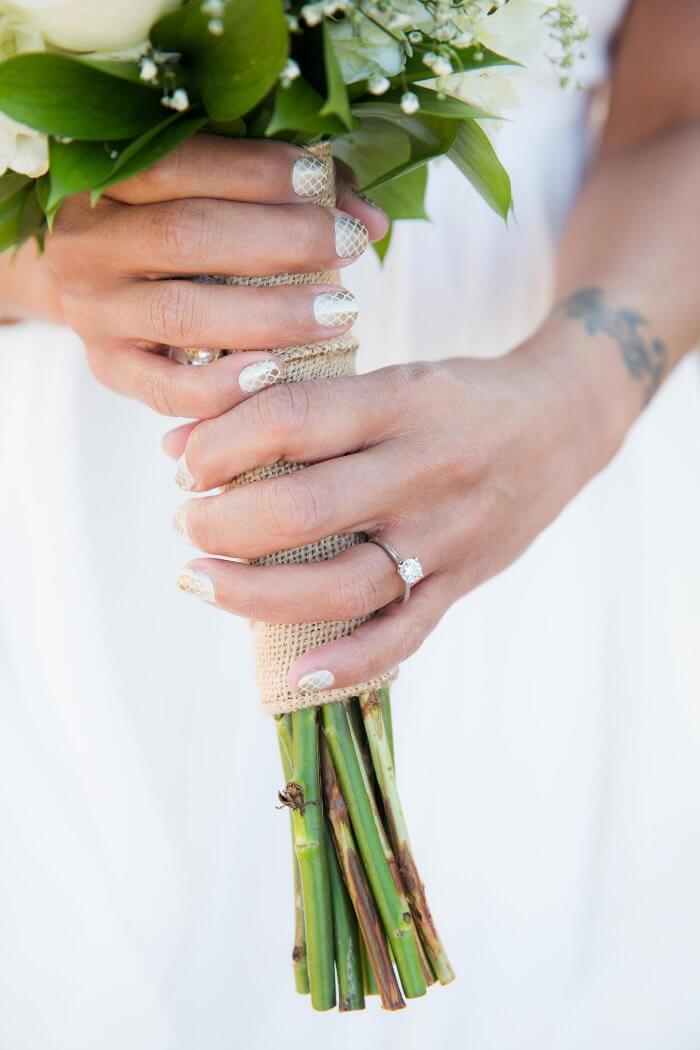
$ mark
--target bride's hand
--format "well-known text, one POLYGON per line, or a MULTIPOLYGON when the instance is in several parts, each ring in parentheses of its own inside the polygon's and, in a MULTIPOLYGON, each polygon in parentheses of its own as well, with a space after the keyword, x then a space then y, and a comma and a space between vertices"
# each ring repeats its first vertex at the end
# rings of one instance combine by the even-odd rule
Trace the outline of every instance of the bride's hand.
POLYGON ((275 348, 332 337, 348 329, 355 318, 354 300, 348 293, 344 324, 337 325, 337 302, 331 317, 324 307, 326 287, 305 285, 265 288, 228 287, 186 279, 196 275, 229 274, 248 276, 332 270, 350 264, 368 240, 384 236, 387 222, 382 212, 354 193, 348 169, 339 170, 336 210, 314 203, 324 182, 324 168, 310 153, 286 143, 234 140, 200 134, 148 171, 113 187, 93 208, 86 195, 71 198, 61 207, 46 245, 46 257, 53 275, 63 320, 84 338, 92 371, 108 388, 143 401, 160 413, 199 419, 219 415, 253 392, 281 378, 279 363, 268 349, 224 358, 205 368, 186 368, 153 351, 189 347, 243 349, 257 346, 275 348), (345 255, 348 227, 360 232, 345 255))
POLYGON ((180 427, 165 437, 166 452, 181 459, 178 474, 181 486, 199 492, 213 489, 239 473, 282 459, 314 463, 305 470, 186 502, 175 520, 182 534, 207 553, 249 559, 305 544, 339 532, 362 531, 390 543, 403 557, 418 556, 425 573, 406 604, 392 604, 404 588, 390 557, 375 544, 362 544, 328 562, 266 568, 206 558, 190 563, 182 586, 228 611, 256 620, 282 623, 349 619, 383 611, 349 637, 309 651, 292 666, 288 682, 294 688, 305 675, 324 670, 321 681, 341 687, 374 677, 413 653, 452 603, 515 559, 613 452, 621 437, 590 389, 557 363, 558 346, 574 335, 556 331, 496 361, 463 360, 393 367, 359 377, 284 385, 266 391, 217 419, 180 427), (548 339, 555 352, 542 352, 548 339))

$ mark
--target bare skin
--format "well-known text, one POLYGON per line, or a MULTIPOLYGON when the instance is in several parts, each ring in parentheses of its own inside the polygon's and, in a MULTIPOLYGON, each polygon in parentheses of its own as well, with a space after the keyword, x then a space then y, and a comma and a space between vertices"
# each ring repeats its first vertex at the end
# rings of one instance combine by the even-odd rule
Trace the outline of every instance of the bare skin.
MULTIPOLYGON (((185 522, 193 542, 208 554, 249 558, 312 541, 337 531, 360 530, 379 536, 403 552, 419 552, 427 574, 406 605, 388 605, 402 587, 385 553, 368 543, 322 565, 263 568, 206 557, 189 564, 214 579, 218 606, 235 614, 268 621, 339 619, 382 610, 351 637, 305 653, 290 670, 290 685, 312 671, 329 670, 340 687, 381 672, 414 652, 453 602, 512 562, 615 453, 651 396, 700 335, 700 299, 695 261, 700 232, 696 183, 700 162, 700 82, 695 43, 700 33, 700 9, 694 0, 638 0, 630 9, 615 56, 611 105, 601 149, 573 213, 559 258, 557 304, 535 335, 500 360, 457 359, 385 369, 368 376, 269 388, 245 398, 234 381, 242 361, 230 357, 205 369, 187 369, 151 352, 164 344, 217 346, 235 330, 241 345, 281 346, 291 328, 302 339, 317 337, 306 289, 265 291, 204 287, 158 277, 212 272, 265 273, 335 266, 329 216, 307 203, 270 209, 289 194, 289 167, 266 151, 265 178, 252 179, 250 166, 203 162, 197 142, 162 171, 123 186, 95 212, 78 200, 63 208, 44 263, 22 255, 23 274, 35 273, 43 300, 33 305, 31 291, 2 282, 6 312, 25 317, 52 309, 84 337, 93 371, 109 386, 163 411, 199 420, 169 433, 164 446, 175 459, 184 456, 197 491, 210 491, 240 471, 285 457, 314 463, 304 472, 186 503, 185 522), (263 206, 249 199, 269 177, 263 206), (227 189, 218 182, 222 168, 233 181, 227 189), (162 235, 173 218, 178 234, 162 235), (213 235, 226 223, 231 236, 213 235)), ((383 234, 382 215, 353 196, 343 175, 339 208, 365 222, 373 238, 383 234)), ((216 148, 232 151, 243 144, 223 143, 216 148)))

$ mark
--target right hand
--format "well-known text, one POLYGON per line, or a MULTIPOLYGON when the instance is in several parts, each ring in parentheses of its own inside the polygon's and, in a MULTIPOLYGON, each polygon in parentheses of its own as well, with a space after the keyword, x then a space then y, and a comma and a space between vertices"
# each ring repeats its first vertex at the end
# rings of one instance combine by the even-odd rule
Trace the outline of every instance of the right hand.
POLYGON ((355 318, 349 310, 345 325, 320 324, 315 309, 316 298, 336 286, 304 285, 257 288, 198 283, 190 278, 199 275, 255 276, 332 270, 348 265, 357 255, 337 256, 336 220, 358 221, 366 227, 370 241, 383 237, 388 223, 383 213, 355 193, 349 168, 337 166, 337 209, 320 206, 294 164, 311 154, 287 143, 229 139, 199 134, 146 172, 113 186, 93 208, 86 193, 63 203, 46 243, 46 260, 53 275, 63 318, 85 341, 90 366, 97 378, 114 391, 140 400, 162 414, 201 419, 219 416, 262 385, 268 385, 282 375, 270 350, 329 338, 348 329, 355 318), (199 347, 248 351, 224 357, 205 368, 186 367, 167 358, 168 348, 199 347), (253 374, 244 370, 265 361, 253 374))

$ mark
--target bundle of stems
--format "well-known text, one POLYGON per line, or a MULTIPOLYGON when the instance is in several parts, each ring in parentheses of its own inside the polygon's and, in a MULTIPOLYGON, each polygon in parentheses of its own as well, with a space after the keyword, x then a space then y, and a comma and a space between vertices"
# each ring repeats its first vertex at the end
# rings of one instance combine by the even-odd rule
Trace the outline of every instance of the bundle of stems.
POLYGON ((294 856, 294 944, 292 956, 296 990, 309 996, 314 1009, 364 1010, 367 995, 378 995, 382 1006, 390 1011, 405 1007, 405 1000, 423 995, 432 983, 447 984, 455 977, 434 924, 411 848, 396 784, 389 690, 380 690, 351 699, 276 717, 276 724, 286 786, 278 798, 290 810, 294 856))

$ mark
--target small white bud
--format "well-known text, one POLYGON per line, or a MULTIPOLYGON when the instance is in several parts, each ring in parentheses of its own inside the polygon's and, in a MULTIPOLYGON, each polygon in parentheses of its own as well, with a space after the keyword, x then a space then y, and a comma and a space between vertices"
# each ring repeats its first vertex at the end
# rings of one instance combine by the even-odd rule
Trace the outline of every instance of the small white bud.
POLYGON ((190 103, 188 95, 185 89, 181 88, 177 88, 171 95, 164 95, 161 99, 161 103, 166 107, 174 110, 178 112, 185 112, 189 107, 190 103))
POLYGON ((280 74, 280 81, 283 87, 287 87, 302 74, 297 62, 290 58, 286 62, 284 67, 280 74))
POLYGON ((437 56, 432 65, 432 70, 436 76, 440 77, 449 75, 453 70, 451 62, 445 56, 437 56))
POLYGON ((139 74, 141 79, 146 82, 152 82, 156 80, 158 73, 158 67, 155 61, 150 56, 144 56, 139 63, 139 74))
POLYGON ((203 13, 214 18, 219 18, 224 14, 225 4, 222 0, 205 0, 201 7, 203 13))
POLYGON ((215 18, 208 21, 207 28, 209 33, 214 36, 223 36, 225 27, 222 19, 215 18))
POLYGON ((407 91, 402 96, 400 103, 402 111, 408 115, 414 114, 420 107, 420 102, 415 92, 407 91))
POLYGON ((373 74, 369 79, 367 84, 369 92, 373 95, 380 96, 390 89, 390 82, 387 77, 382 74, 373 74))

